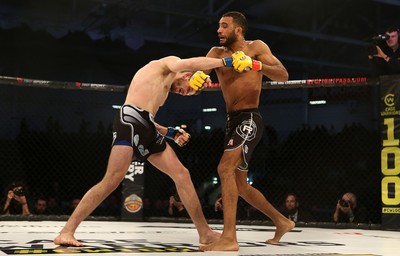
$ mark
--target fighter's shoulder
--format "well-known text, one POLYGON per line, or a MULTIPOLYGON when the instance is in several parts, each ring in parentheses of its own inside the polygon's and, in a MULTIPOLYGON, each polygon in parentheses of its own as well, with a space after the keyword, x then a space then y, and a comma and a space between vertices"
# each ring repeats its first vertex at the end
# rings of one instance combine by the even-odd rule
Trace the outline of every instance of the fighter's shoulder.
POLYGON ((161 62, 165 62, 165 63, 177 61, 181 59, 182 58, 180 58, 176 56, 170 55, 171 56, 167 56, 162 58, 157 61, 161 62))
POLYGON ((257 39, 258 40, 247 41, 247 45, 244 51, 246 54, 253 58, 254 58, 258 59, 255 57, 266 54, 268 55, 271 54, 270 48, 269 47, 264 41, 257 39))
POLYGON ((222 56, 226 55, 227 49, 225 47, 221 46, 215 46, 213 47, 212 47, 209 51, 207 55, 207 57, 212 57, 217 58, 224 57, 222 56))
POLYGON ((160 68, 166 70, 170 70, 172 66, 176 63, 182 59, 178 57, 171 55, 172 56, 168 56, 161 58, 160 59, 151 61, 149 64, 155 68, 160 68))
POLYGON ((263 41, 259 39, 257 39, 248 41, 247 42, 248 47, 254 48, 261 47, 268 47, 266 43, 263 41))

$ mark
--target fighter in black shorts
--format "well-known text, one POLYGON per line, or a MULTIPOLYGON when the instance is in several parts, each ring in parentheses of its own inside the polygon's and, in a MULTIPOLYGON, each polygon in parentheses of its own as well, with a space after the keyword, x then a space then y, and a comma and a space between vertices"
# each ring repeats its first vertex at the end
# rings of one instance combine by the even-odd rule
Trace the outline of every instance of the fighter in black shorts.
POLYGON ((180 146, 184 146, 190 139, 190 134, 180 128, 168 127, 163 126, 154 121, 154 117, 164 104, 170 92, 185 96, 194 95, 206 87, 211 85, 211 79, 202 72, 193 73, 193 71, 221 67, 241 66, 243 61, 239 59, 234 63, 228 59, 200 57, 184 59, 174 56, 168 56, 160 59, 151 61, 137 71, 132 79, 122 108, 116 116, 114 123, 113 143, 108 161, 106 171, 102 179, 85 193, 80 202, 69 218, 66 224, 54 240, 56 245, 83 246, 83 244, 75 238, 74 234, 80 223, 90 215, 120 184, 125 177, 127 171, 134 157, 143 161, 148 161, 153 166, 170 177, 174 181, 175 187, 198 233, 200 244, 209 244, 218 240, 221 234, 211 229, 206 220, 195 188, 188 169, 182 164, 171 146, 165 142, 165 138, 171 139, 180 146))
POLYGON ((123 105, 116 115, 113 124, 113 141, 112 145, 128 145, 133 147, 135 153, 134 157, 143 162, 152 154, 164 151, 166 147, 165 137, 160 134, 156 129, 154 122, 154 118, 152 114, 139 108, 131 105, 123 105))
POLYGON ((255 109, 246 109, 232 112, 227 114, 225 134, 224 143, 224 147, 225 151, 233 150, 241 146, 242 148, 243 160, 244 162, 238 166, 238 169, 242 171, 248 171, 248 164, 251 158, 253 152, 256 146, 262 137, 263 131, 263 121, 258 109, 254 108, 255 109))

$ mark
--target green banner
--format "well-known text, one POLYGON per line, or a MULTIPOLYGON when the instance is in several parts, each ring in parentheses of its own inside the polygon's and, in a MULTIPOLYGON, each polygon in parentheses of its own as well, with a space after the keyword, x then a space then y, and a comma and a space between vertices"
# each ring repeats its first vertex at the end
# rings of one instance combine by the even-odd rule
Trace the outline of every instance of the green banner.
POLYGON ((382 227, 386 229, 400 229, 400 77, 381 77, 380 90, 380 109, 381 131, 381 171, 382 175, 381 186, 382 214, 382 227))

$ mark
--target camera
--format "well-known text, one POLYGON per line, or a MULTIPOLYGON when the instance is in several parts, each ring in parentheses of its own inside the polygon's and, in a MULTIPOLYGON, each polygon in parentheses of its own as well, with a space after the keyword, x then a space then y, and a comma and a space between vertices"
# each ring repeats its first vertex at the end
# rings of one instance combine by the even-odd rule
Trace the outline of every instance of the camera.
POLYGON ((387 34, 380 34, 374 37, 372 37, 372 41, 376 43, 380 43, 380 42, 388 40, 391 37, 387 34))
POLYGON ((339 200, 339 205, 343 207, 349 207, 349 203, 346 201, 342 199, 339 200))
POLYGON ((386 45, 383 43, 391 37, 387 34, 380 34, 376 36, 375 36, 368 40, 369 41, 370 41, 366 47, 368 55, 374 55, 378 53, 376 47, 377 45, 381 47, 382 49, 386 45))
POLYGON ((14 189, 13 192, 15 195, 20 196, 25 196, 25 192, 23 188, 16 188, 18 189, 14 189))
POLYGON ((176 202, 181 202, 180 196, 176 193, 177 194, 173 194, 175 195, 173 196, 176 202))

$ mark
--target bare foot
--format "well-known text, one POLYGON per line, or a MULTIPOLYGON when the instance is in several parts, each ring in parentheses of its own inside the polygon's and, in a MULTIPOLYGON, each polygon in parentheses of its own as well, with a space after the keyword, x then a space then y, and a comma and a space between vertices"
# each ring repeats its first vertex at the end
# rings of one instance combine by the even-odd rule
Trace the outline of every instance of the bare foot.
POLYGON ((205 236, 201 236, 199 240, 199 243, 202 244, 209 244, 214 242, 218 240, 221 236, 222 235, 218 232, 211 230, 209 230, 205 236))
POLYGON ((219 240, 211 244, 207 245, 201 245, 199 248, 200 250, 205 251, 238 251, 239 249, 239 243, 238 245, 237 241, 234 241, 224 238, 221 237, 219 240))
POLYGON ((61 233, 54 239, 53 243, 57 245, 68 246, 80 247, 84 246, 83 244, 77 241, 73 235, 74 234, 65 233, 61 233))
POLYGON ((266 241, 266 243, 271 244, 278 244, 283 235, 290 231, 291 230, 295 227, 295 223, 292 221, 288 219, 285 219, 287 220, 277 225, 276 228, 275 234, 273 238, 266 241))

